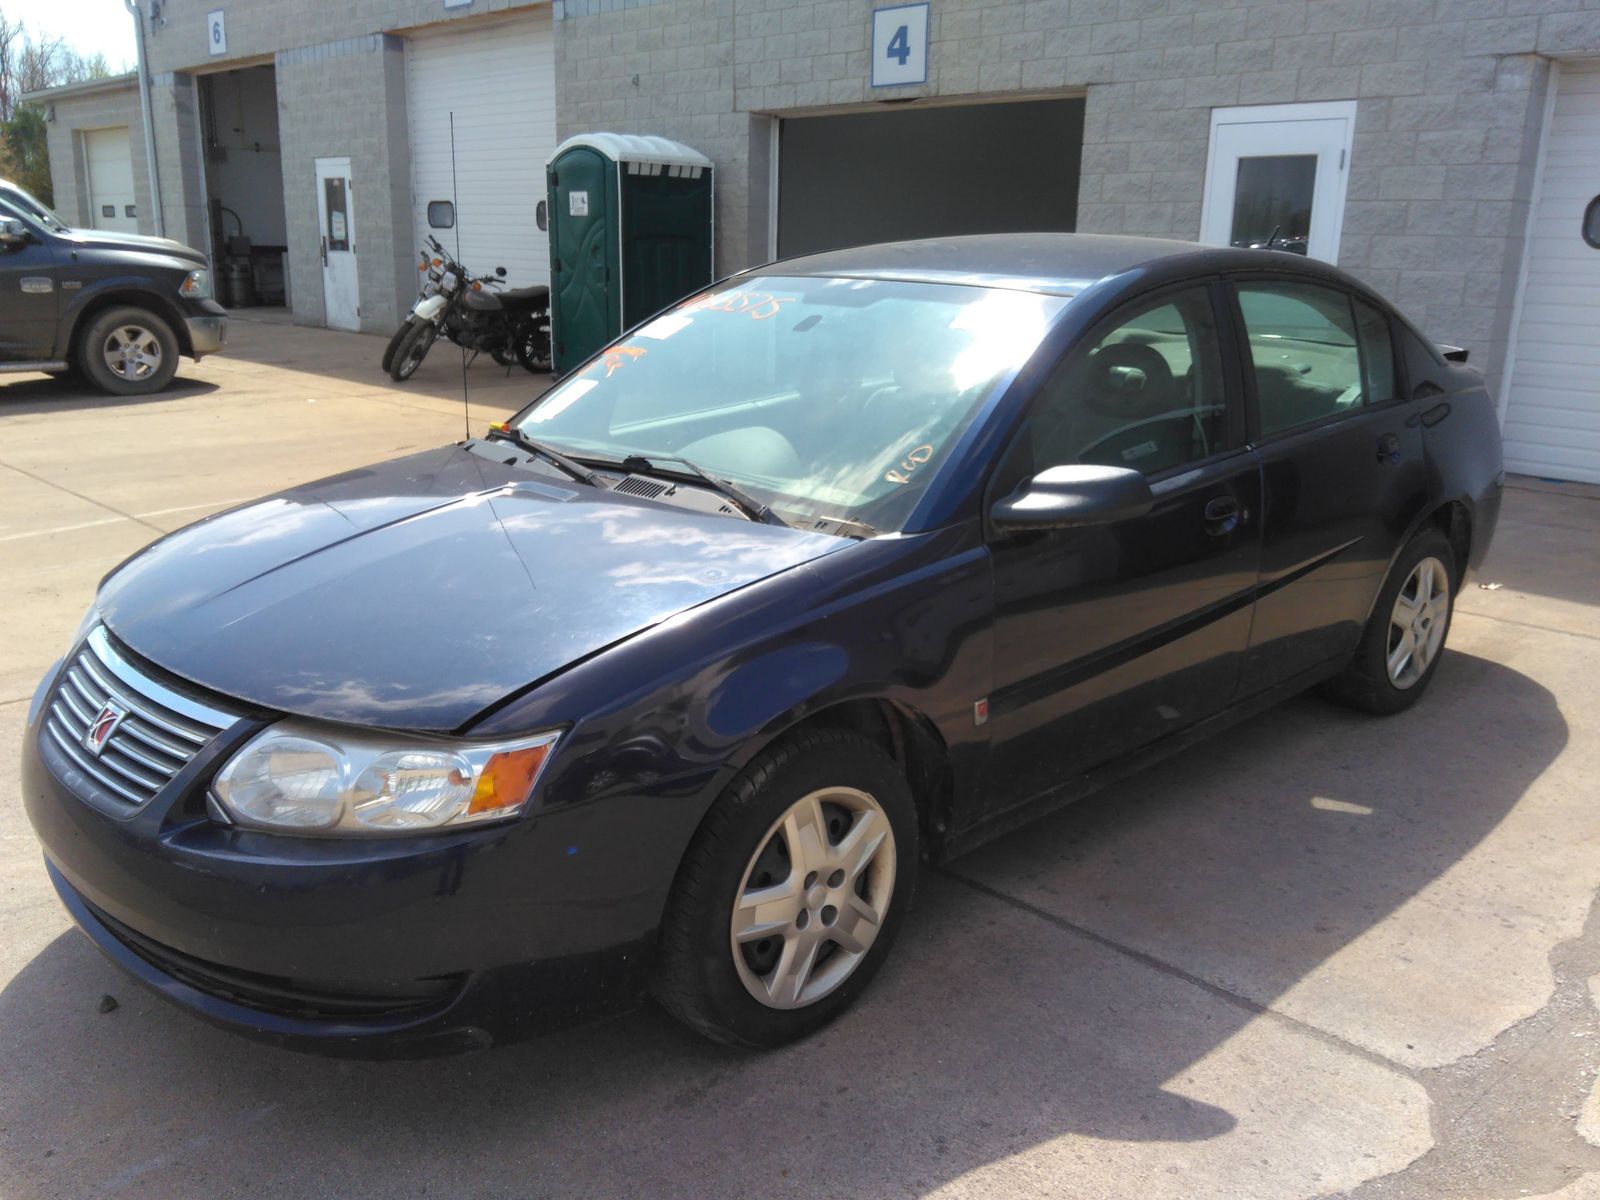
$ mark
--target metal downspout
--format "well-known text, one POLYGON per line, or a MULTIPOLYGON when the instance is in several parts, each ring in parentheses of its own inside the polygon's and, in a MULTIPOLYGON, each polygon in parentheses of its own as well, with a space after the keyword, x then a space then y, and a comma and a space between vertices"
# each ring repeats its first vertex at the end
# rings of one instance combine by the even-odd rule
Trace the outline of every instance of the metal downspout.
POLYGON ((133 18, 136 30, 138 78, 139 82, 148 174, 154 221, 155 236, 165 236, 164 221, 151 107, 151 98, 143 15, 135 0, 124 0, 125 6, 133 18))

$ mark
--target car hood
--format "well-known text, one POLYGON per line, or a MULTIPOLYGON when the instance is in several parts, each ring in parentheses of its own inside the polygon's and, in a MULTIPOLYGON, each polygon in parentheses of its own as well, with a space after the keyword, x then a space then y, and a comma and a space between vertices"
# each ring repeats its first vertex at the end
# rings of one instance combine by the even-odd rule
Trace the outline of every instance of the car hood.
POLYGON ((308 484, 207 519, 156 542, 107 577, 96 604, 114 636, 157 666, 222 694, 285 712, 359 725, 436 730, 460 729, 490 705, 678 612, 851 544, 837 537, 701 513, 564 482, 457 447, 447 447, 308 484))
POLYGON ((199 266, 205 266, 207 259, 200 252, 173 239, 128 233, 78 228, 74 228, 66 235, 75 245, 91 248, 165 254, 170 257, 192 261, 199 266))

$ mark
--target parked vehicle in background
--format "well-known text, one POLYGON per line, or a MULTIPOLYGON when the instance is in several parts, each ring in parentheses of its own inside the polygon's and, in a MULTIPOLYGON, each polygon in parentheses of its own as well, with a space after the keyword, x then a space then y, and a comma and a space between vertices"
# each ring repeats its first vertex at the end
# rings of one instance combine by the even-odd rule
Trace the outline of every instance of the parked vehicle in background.
POLYGON ((214 300, 206 256, 173 240, 126 233, 72 228, 25 190, 0 179, 0 372, 41 371, 52 373, 79 372, 100 390, 117 396, 160 391, 172 381, 180 355, 196 359, 223 349, 226 336, 226 310, 214 300))
POLYGON ((504 367, 517 363, 532 373, 550 370, 549 287, 539 285, 516 289, 502 288, 504 268, 499 266, 493 274, 474 277, 445 251, 436 238, 428 234, 419 269, 424 278, 416 305, 389 341, 381 364, 395 381, 403 382, 414 374, 441 333, 451 342, 476 353, 485 352, 504 367))
POLYGON ((307 484, 172 533, 107 575, 76 639, 33 697, 22 753, 24 801, 63 903, 104 953, 165 997, 225 1027, 289 1044, 342 1052, 415 1053, 484 1045, 654 997, 693 1029, 741 1047, 772 1047, 820 1028, 862 993, 906 919, 921 862, 948 858, 1317 684, 1371 714, 1401 712, 1435 680, 1458 590, 1493 538, 1503 483, 1496 410, 1476 369, 1455 363, 1360 281, 1305 256, 1133 238, 1004 234, 871 246, 773 263, 701 292, 618 339, 488 436, 307 484))

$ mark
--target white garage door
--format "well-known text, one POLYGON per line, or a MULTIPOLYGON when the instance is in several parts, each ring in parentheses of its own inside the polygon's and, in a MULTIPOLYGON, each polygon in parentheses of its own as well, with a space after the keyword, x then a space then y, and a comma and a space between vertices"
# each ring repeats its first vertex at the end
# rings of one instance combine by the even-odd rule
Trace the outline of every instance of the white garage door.
MULTIPOLYGON (((512 287, 549 282, 548 236, 537 227, 535 207, 545 195, 545 161, 555 147, 554 54, 550 7, 545 7, 513 19, 472 23, 409 39, 406 57, 414 222, 418 247, 429 230, 425 212, 430 201, 455 199, 460 235, 460 259, 474 274, 485 274, 502 265, 512 287), (455 111, 455 187, 452 191, 451 110, 455 111)), ((456 230, 434 234, 454 253, 456 230)))
POLYGON ((138 233, 138 225, 128 130, 126 126, 86 131, 83 136, 91 206, 91 223, 94 228, 138 233))
POLYGON ((1526 280, 1510 365, 1504 433, 1507 470, 1546 477, 1600 484, 1600 61, 1562 64, 1530 232, 1526 280))

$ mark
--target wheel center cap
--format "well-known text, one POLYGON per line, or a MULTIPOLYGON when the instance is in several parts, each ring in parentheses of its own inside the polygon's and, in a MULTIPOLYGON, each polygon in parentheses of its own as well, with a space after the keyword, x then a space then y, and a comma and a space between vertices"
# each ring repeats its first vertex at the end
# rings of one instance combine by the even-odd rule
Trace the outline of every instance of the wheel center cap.
POLYGON ((805 901, 807 906, 814 909, 820 907, 827 897, 827 890, 820 884, 816 884, 805 893, 805 901))

